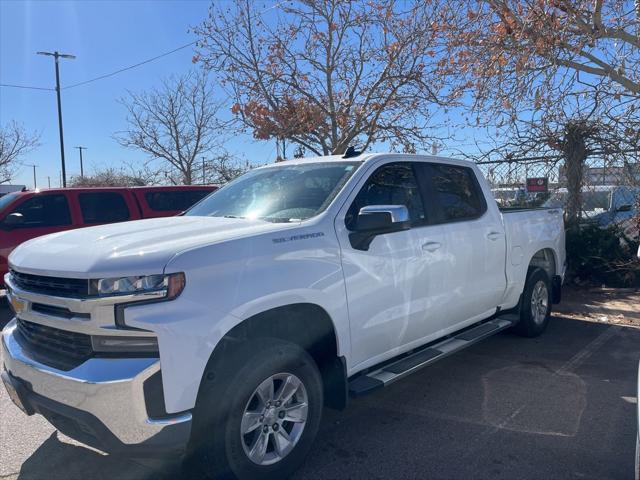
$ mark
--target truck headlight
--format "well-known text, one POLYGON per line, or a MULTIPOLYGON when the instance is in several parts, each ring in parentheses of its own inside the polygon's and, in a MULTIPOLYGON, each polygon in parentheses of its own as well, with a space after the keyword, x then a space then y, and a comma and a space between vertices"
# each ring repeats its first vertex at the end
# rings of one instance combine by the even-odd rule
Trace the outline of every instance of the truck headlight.
POLYGON ((174 299, 181 293, 184 288, 186 281, 184 273, 174 273, 172 274, 163 274, 143 276, 135 276, 95 279, 90 281, 90 291, 92 295, 103 297, 122 295, 140 294, 149 293, 155 293, 168 299, 174 299))

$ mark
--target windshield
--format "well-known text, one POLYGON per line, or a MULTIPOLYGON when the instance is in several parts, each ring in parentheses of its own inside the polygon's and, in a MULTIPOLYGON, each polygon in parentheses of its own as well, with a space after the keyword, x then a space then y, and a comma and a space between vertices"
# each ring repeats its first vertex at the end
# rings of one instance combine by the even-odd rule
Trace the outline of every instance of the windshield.
MULTIPOLYGON (((611 191, 584 191, 581 193, 582 199, 582 211, 592 211, 598 209, 608 210, 610 205, 610 199, 611 191)), ((567 199, 567 192, 557 192, 542 205, 546 207, 556 208, 565 206, 567 199)))
POLYGON ((10 193, 0 197, 0 212, 8 205, 12 203, 19 195, 18 193, 10 193))
POLYGON ((188 216, 205 216, 258 219, 275 222, 287 222, 304 220, 320 213, 326 208, 361 162, 327 162, 321 163, 300 164, 257 169, 249 172, 207 197, 184 214, 188 216))

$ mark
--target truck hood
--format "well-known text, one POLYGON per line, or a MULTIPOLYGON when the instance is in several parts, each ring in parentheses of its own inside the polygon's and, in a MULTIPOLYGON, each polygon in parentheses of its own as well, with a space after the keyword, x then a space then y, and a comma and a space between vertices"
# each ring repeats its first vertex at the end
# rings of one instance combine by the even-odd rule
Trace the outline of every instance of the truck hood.
POLYGON ((294 228, 299 224, 275 223, 258 220, 210 217, 182 216, 141 220, 79 229, 51 234, 28 241, 16 248, 9 257, 9 266, 23 273, 74 278, 103 278, 132 275, 144 275, 161 273, 171 258, 183 251, 233 239, 294 228))

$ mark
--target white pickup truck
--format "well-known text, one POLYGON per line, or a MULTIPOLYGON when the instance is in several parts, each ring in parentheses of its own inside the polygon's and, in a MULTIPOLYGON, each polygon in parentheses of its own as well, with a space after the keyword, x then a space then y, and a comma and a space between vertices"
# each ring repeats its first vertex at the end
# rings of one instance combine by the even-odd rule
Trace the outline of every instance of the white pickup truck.
POLYGON ((5 282, 15 317, 2 331, 3 380, 11 397, 27 414, 40 413, 63 433, 108 452, 121 452, 136 456, 175 455, 212 474, 229 474, 241 479, 285 478, 304 460, 318 431, 323 407, 344 408, 349 397, 372 392, 503 329, 511 328, 525 336, 538 336, 547 326, 552 303, 559 301, 565 266, 564 230, 561 209, 500 211, 482 174, 473 163, 437 157, 394 154, 349 154, 283 162, 252 170, 195 205, 182 216, 136 221, 52 234, 26 242, 11 254, 5 282))

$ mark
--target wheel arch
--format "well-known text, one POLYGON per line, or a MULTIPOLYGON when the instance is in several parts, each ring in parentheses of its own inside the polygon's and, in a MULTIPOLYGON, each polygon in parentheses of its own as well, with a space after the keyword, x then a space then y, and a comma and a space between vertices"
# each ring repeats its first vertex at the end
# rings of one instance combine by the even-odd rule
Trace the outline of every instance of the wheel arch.
POLYGON ((206 381, 211 372, 215 372, 215 365, 224 358, 229 349, 233 349, 248 339, 263 338, 275 338, 296 344, 309 353, 319 367, 323 379, 325 406, 340 409, 345 407, 347 402, 347 393, 346 362, 343 356, 339 356, 339 346, 337 334, 332 318, 324 308, 314 303, 295 303, 271 308, 254 314, 238 323, 225 334, 214 348, 206 367, 202 381, 206 381))
POLYGON ((558 274, 557 265, 558 262, 556 253, 553 248, 546 247, 548 248, 543 248, 534 253, 529 261, 528 268, 537 267, 542 268, 547 274, 550 280, 556 275, 558 274))
POLYGON ((557 253, 552 247, 546 247, 539 250, 530 258, 525 279, 526 282, 533 268, 539 268, 545 271, 551 286, 551 299, 554 304, 560 303, 562 296, 562 278, 559 271, 559 261, 557 253))

